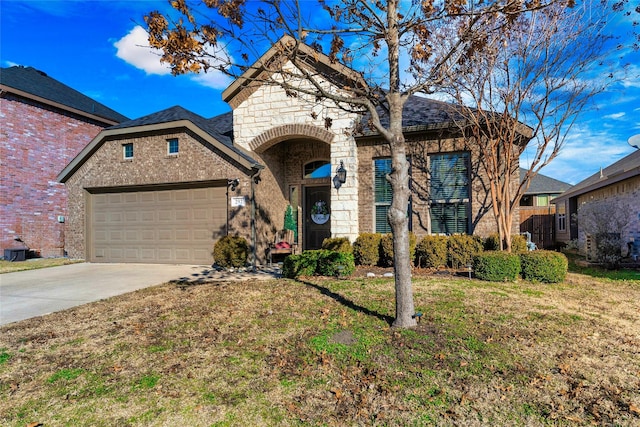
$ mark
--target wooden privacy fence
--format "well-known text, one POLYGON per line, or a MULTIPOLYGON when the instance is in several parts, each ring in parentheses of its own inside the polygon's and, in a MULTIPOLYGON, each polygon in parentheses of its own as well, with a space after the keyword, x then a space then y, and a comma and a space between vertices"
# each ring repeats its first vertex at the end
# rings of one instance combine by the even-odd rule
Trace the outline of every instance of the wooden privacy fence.
POLYGON ((524 206, 520 206, 520 233, 527 231, 531 234, 531 239, 539 249, 552 248, 555 244, 554 240, 555 234, 555 205, 550 206, 536 207, 524 206))

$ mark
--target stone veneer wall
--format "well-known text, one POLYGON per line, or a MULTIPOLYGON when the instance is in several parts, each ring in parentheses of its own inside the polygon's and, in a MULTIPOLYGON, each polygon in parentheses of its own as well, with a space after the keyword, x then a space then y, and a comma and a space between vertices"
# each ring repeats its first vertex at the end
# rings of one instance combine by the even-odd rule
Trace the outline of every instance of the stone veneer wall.
MULTIPOLYGON (((610 230, 613 232, 618 232, 622 231, 622 240, 625 244, 631 240, 631 238, 640 239, 640 176, 636 176, 579 196, 577 205, 578 209, 582 205, 591 202, 605 200, 609 204, 614 206, 618 209, 628 213, 629 222, 627 226, 624 230, 610 230)), ((586 233, 581 230, 578 221, 578 239, 580 248, 586 248, 586 233)), ((569 224, 570 218, 567 218, 567 229, 569 229, 569 224)), ((627 253, 625 249, 622 253, 627 253)))
POLYGON ((9 94, 3 94, 0 100, 0 160, 2 167, 0 178, 0 245, 2 249, 14 247, 16 243, 13 238, 19 237, 31 249, 38 252, 44 257, 64 256, 65 224, 58 221, 58 216, 67 217, 67 191, 64 185, 57 182, 57 174, 105 127, 90 120, 55 109, 9 94))
MULTIPOLYGON (((288 96, 283 89, 275 85, 263 85, 247 94, 245 99, 234 102, 234 143, 248 151, 261 155, 274 145, 286 140, 314 140, 329 144, 332 175, 339 166, 340 161, 344 161, 344 166, 348 170, 347 181, 338 191, 332 187, 331 196, 331 230, 334 237, 348 237, 352 242, 357 236, 359 231, 358 218, 358 161, 355 141, 350 134, 356 119, 356 115, 347 113, 328 101, 318 102, 304 95, 288 96), (327 118, 332 121, 329 127, 327 118)), ((283 178, 276 170, 273 176, 265 169, 262 186, 257 196, 258 203, 265 205, 258 197, 275 198, 283 204, 276 203, 282 212, 272 212, 273 216, 278 218, 284 215, 284 207, 288 198, 288 182, 279 182, 284 193, 276 194, 266 190, 276 188, 275 182, 283 178)), ((308 162, 313 159, 303 159, 308 162)))
MULTIPOLYGON (((229 159, 225 155, 190 133, 176 130, 171 132, 128 136, 107 140, 74 174, 66 183, 69 194, 68 206, 69 216, 66 225, 66 243, 69 256, 76 258, 85 258, 86 252, 85 219, 87 188, 158 185, 239 178, 240 184, 237 189, 230 197, 245 196, 250 197, 250 181, 247 170, 239 166, 235 167, 235 162, 229 159), (167 155, 167 139, 178 138, 180 144, 179 155, 167 155), (134 143, 134 156, 132 160, 124 160, 122 145, 126 143, 134 143)), ((250 241, 250 202, 243 208, 230 208, 230 234, 238 234, 250 241)))

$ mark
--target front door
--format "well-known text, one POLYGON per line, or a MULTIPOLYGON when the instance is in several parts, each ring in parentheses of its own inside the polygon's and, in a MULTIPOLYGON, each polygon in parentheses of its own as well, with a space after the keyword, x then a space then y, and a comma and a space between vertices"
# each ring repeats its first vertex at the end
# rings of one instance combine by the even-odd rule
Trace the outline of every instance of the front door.
POLYGON ((304 222, 304 228, 303 232, 304 238, 303 250, 307 250, 320 249, 323 241, 326 238, 331 237, 330 204, 330 186, 314 186, 304 188, 304 208, 303 212, 304 222))

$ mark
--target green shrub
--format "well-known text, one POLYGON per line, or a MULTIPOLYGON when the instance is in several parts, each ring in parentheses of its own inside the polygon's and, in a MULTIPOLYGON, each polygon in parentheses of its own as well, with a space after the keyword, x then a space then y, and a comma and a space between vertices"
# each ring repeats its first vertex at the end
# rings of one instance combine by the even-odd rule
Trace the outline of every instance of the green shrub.
MULTIPOLYGON (((527 242, 525 236, 517 234, 515 235, 511 235, 511 249, 513 253, 519 253, 524 252, 528 250, 527 246, 527 242)), ((489 235, 484 242, 484 251, 496 251, 500 250, 500 241, 498 233, 494 233, 489 235)))
POLYGON ((352 246, 348 238, 344 237, 337 238, 327 238, 323 240, 321 248, 327 250, 338 252, 348 253, 352 254, 353 250, 352 246))
POLYGON ((542 250, 537 250, 521 253, 520 255, 522 270, 522 274, 523 278, 530 281, 534 281, 546 283, 558 283, 564 281, 568 268, 568 260, 564 254, 557 252, 542 250))
POLYGON ((493 233, 487 237, 484 242, 484 250, 487 251, 499 251, 500 249, 500 241, 499 234, 497 233, 493 233))
POLYGON ((349 276, 355 269, 354 257, 351 253, 332 251, 323 251, 323 252, 318 259, 316 274, 324 276, 349 276))
POLYGON ((319 259, 323 250, 309 250, 300 254, 287 256, 284 260, 282 270, 283 276, 287 278, 296 278, 300 276, 311 276, 315 274, 317 269, 319 259))
POLYGON ((227 235, 218 240, 214 245, 213 251, 214 263, 223 267, 242 267, 246 265, 249 251, 249 246, 245 238, 237 236, 233 236, 227 235))
POLYGON ((286 230, 292 230, 294 233, 294 240, 297 241, 298 237, 297 220, 297 216, 294 212, 292 205, 287 205, 285 212, 283 228, 286 230))
POLYGON ((528 251, 527 245, 527 241, 525 236, 520 234, 516 234, 511 236, 511 249, 512 253, 517 253, 515 254, 526 252, 528 251))
MULTIPOLYGON (((385 267, 391 267, 394 265, 393 260, 394 255, 393 246, 393 235, 390 233, 383 235, 380 242, 380 252, 379 265, 385 267)), ((413 232, 409 232, 409 244, 410 258, 413 262, 415 256, 416 244, 417 239, 413 232)))
POLYGON ((447 244, 448 238, 445 236, 430 235, 426 236, 417 244, 415 258, 417 267, 436 268, 440 266, 445 266, 447 263, 447 244))
POLYGON ((353 251, 355 262, 358 265, 374 266, 378 264, 379 258, 379 252, 380 242, 382 235, 377 233, 361 233, 356 239, 353 245, 353 251))
POLYGON ((482 252, 484 244, 483 239, 477 236, 465 235, 453 235, 448 237, 447 252, 447 259, 450 267, 454 268, 458 268, 469 265, 473 263, 473 257, 477 254, 482 252))
POLYGON ((520 257, 516 254, 500 251, 487 251, 473 256, 473 266, 476 277, 481 280, 502 282, 505 281, 515 281, 520 273, 521 269, 520 261, 520 257))
POLYGON ((314 275, 333 276, 348 276, 355 270, 355 266, 353 254, 326 250, 321 249, 306 251, 301 254, 288 256, 284 261, 282 271, 284 277, 289 278, 296 278, 300 276, 310 276, 314 275))

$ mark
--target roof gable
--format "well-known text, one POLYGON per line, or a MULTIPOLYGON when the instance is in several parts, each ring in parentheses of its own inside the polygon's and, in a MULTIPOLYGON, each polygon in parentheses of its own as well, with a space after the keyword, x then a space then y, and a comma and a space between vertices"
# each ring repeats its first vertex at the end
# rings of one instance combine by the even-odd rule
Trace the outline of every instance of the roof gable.
POLYGON ((197 114, 178 106, 176 106, 136 119, 130 120, 108 128, 104 130, 89 143, 65 168, 58 176, 59 182, 65 183, 91 156, 109 138, 145 132, 174 130, 180 128, 187 129, 205 140, 245 167, 259 169, 263 167, 247 153, 240 148, 235 146, 225 130, 229 124, 228 113, 210 119, 206 119, 197 114))
MULTIPOLYGON (((531 179, 528 190, 524 194, 542 194, 563 193, 572 187, 571 184, 555 179, 539 173, 538 173, 531 179)), ((519 167, 520 179, 521 183, 527 173, 527 169, 519 167)))
POLYGON ((117 112, 72 88, 50 77, 45 73, 32 67, 14 66, 0 69, 0 84, 4 90, 79 114, 98 120, 105 121, 109 124, 118 123, 129 119, 127 117, 117 112))
POLYGON ((328 81, 338 86, 351 85, 357 85, 365 87, 366 83, 360 74, 342 64, 331 60, 328 56, 301 42, 288 35, 285 35, 277 42, 228 87, 222 92, 222 99, 234 108, 247 98, 263 84, 267 84, 268 80, 276 71, 281 69, 289 59, 289 55, 294 55, 297 67, 301 66, 318 74, 328 81))

